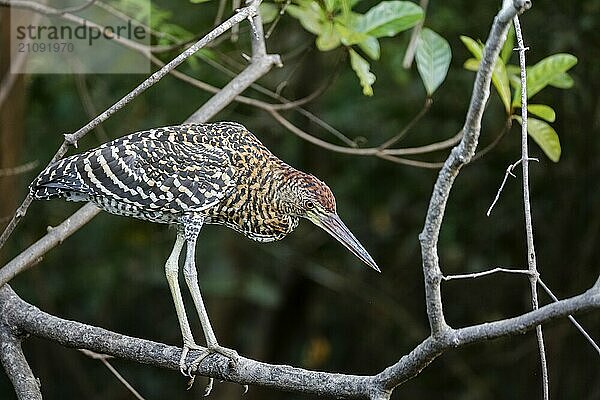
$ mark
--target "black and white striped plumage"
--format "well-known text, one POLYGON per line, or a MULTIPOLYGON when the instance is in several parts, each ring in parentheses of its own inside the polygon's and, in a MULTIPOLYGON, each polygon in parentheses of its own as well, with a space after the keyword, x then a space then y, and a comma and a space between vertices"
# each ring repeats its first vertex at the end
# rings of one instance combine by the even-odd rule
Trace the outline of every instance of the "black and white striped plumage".
POLYGON ((90 201, 109 213, 133 217, 159 223, 184 224, 187 217, 197 215, 203 218, 204 223, 223 224, 255 240, 268 241, 281 239, 298 225, 298 219, 292 203, 300 194, 301 186, 318 188, 329 208, 335 212, 335 201, 329 189, 318 179, 294 169, 277 158, 250 132, 240 124, 227 122, 209 124, 193 124, 158 128, 131 134, 104 144, 92 150, 63 159, 49 166, 31 186, 34 199, 47 199, 62 197, 72 201, 90 201))

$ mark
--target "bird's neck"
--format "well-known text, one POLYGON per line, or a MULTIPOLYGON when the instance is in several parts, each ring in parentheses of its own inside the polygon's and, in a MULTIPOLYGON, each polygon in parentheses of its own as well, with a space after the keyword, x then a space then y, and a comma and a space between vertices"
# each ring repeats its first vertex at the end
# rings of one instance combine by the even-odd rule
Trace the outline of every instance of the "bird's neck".
POLYGON ((273 180, 274 190, 272 191, 273 195, 273 204, 280 213, 297 218, 298 211, 295 208, 299 202, 299 192, 297 184, 301 178, 303 178, 307 174, 292 167, 282 162, 274 172, 273 175, 275 179, 273 180))

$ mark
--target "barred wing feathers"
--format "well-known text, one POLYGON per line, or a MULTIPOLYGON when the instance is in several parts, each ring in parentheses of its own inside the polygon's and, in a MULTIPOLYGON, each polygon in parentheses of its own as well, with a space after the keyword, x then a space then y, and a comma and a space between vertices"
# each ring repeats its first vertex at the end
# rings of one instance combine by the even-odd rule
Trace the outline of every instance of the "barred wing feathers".
POLYGON ((211 137, 203 136, 199 126, 183 125, 135 133, 105 144, 93 150, 66 158, 50 166, 33 185, 34 198, 66 197, 72 200, 86 200, 99 197, 109 198, 114 201, 150 211, 177 213, 189 211, 201 211, 215 205, 235 188, 235 171, 226 151, 216 146, 211 137))

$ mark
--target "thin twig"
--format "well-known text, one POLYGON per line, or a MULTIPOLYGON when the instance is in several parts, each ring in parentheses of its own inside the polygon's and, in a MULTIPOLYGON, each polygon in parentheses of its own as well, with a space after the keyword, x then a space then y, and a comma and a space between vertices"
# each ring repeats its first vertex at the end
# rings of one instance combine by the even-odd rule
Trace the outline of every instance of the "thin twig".
POLYGON ((512 171, 522 162, 521 158, 514 163, 508 166, 505 173, 503 180, 500 186, 492 203, 485 214, 489 217, 495 205, 499 199, 504 187, 509 175, 515 177, 516 177, 513 173, 512 171))
POLYGON ((497 273, 506 273, 521 274, 530 275, 530 270, 514 269, 498 267, 489 270, 473 273, 465 274, 449 275, 445 275, 441 278, 445 281, 460 279, 468 279, 477 278, 497 273))
MULTIPOLYGON (((86 26, 88 29, 92 29, 101 32, 105 31, 105 26, 101 25, 89 20, 68 12, 64 12, 58 9, 39 3, 27 0, 0 0, 0 6, 23 9, 29 10, 43 15, 59 17, 80 26, 86 26)), ((131 49, 141 52, 160 52, 169 50, 172 46, 148 45, 126 38, 119 35, 112 35, 106 39, 114 41, 131 49)))
POLYGON ((476 153, 471 160, 474 161, 480 159, 496 147, 501 140, 506 134, 510 129, 512 125, 512 119, 508 118, 505 124, 499 134, 495 137, 493 141, 484 148, 476 153))
POLYGON ((213 25, 216 26, 221 23, 224 13, 225 7, 227 0, 219 0, 219 3, 217 13, 215 17, 215 20, 213 25))
POLYGON ((418 24, 413 28, 410 39, 403 61, 403 68, 408 69, 411 67, 416 51, 418 44, 420 33, 422 29, 424 22, 429 1, 427 0, 420 0, 420 5, 424 12, 424 16, 418 24))
POLYGON ((136 399, 141 400, 146 400, 135 389, 110 363, 107 359, 114 358, 111 356, 97 353, 90 350, 84 349, 78 349, 80 352, 93 359, 101 361, 110 372, 131 392, 136 399))
POLYGON ((88 8, 96 3, 97 0, 88 0, 88 1, 80 5, 58 9, 48 14, 49 15, 59 15, 67 13, 74 13, 82 11, 88 8))
MULTIPOLYGON (((96 106, 95 106, 88 88, 87 85, 85 74, 75 74, 75 79, 77 90, 79 94, 81 101, 88 118, 92 119, 98 114, 96 106)), ((109 137, 106 132, 102 124, 99 124, 95 129, 96 135, 99 142, 102 143, 108 141, 109 137)))
MULTIPOLYGON (((491 212, 499 199, 501 194, 503 190, 509 175, 513 177, 517 177, 513 174, 513 170, 522 162, 521 158, 514 163, 508 166, 505 173, 503 180, 500 186, 492 203, 485 214, 489 217, 491 214, 491 212)), ((531 158, 530 160, 540 161, 536 158, 531 158)))
POLYGON ((460 142, 463 136, 463 132, 462 129, 450 138, 437 142, 426 145, 416 147, 393 149, 386 149, 385 153, 389 155, 414 155, 421 154, 430 153, 443 150, 450 148, 460 142))
POLYGON ((380 151, 386 149, 392 146, 405 137, 416 123, 429 111, 433 102, 432 97, 427 97, 424 104, 422 108, 416 116, 396 135, 385 142, 379 146, 380 151))
POLYGON ((38 160, 34 160, 21 165, 15 167, 5 168, 0 169, 0 177, 13 176, 23 174, 32 170, 33 170, 38 166, 39 162, 38 160))
POLYGON ((270 26, 266 34, 265 33, 265 38, 268 39, 274 31, 278 24, 282 16, 284 15, 287 8, 291 3, 291 0, 286 0, 286 1, 282 6, 277 16, 270 26))
MULTIPOLYGON (((600 347, 591 336, 572 315, 569 315, 568 318, 581 333, 597 352, 600 356, 600 347)), ((538 279, 538 283, 551 298, 556 302, 560 301, 554 294, 550 289, 542 280, 539 276, 538 279)))
MULTIPOLYGON (((536 255, 534 241, 529 188, 529 166, 528 143, 527 120, 527 88, 525 51, 529 49, 524 46, 518 15, 513 18, 518 47, 520 68, 521 88, 521 117, 522 121, 521 140, 523 187, 523 199, 527 248, 527 261, 530 272, 531 301, 533 310, 537 310, 539 306, 538 302, 537 283, 539 275, 537 268, 536 255)), ((542 378, 543 400, 549 400, 549 386, 547 365, 542 327, 539 324, 536 328, 536 334, 539 350, 542 378)))

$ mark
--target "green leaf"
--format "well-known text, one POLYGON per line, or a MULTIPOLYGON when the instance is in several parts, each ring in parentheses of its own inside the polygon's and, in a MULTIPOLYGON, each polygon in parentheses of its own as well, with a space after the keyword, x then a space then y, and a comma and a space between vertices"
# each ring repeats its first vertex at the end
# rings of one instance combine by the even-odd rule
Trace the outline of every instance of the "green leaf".
POLYGON ((481 60, 482 56, 482 47, 478 42, 471 38, 467 36, 461 35, 460 38, 463 43, 465 46, 477 60, 481 60))
POLYGON ((368 35, 366 39, 358 43, 358 45, 364 52, 369 57, 374 60, 378 60, 380 57, 380 46, 378 40, 374 37, 368 35))
POLYGON ((515 32, 512 23, 507 34, 507 38, 501 50, 500 57, 506 65, 508 62, 513 52, 514 46, 515 32))
POLYGON ((549 85, 562 89, 568 89, 573 87, 574 85, 574 81, 572 77, 566 72, 557 76, 549 82, 549 85))
POLYGON ((353 45, 363 41, 367 40, 370 36, 362 32, 359 32, 353 29, 352 25, 350 25, 350 28, 343 24, 338 22, 337 21, 334 25, 339 34, 342 43, 347 46, 353 45))
POLYGON ((319 35, 323 29, 325 24, 322 22, 320 9, 316 3, 310 2, 304 7, 294 5, 290 5, 286 8, 286 12, 298 20, 305 29, 310 32, 316 35, 319 35))
POLYGON ((326 10, 331 13, 335 11, 337 10, 335 9, 342 7, 342 2, 345 0, 322 0, 322 4, 324 4, 326 10))
POLYGON ((263 24, 267 24, 275 20, 280 11, 279 7, 277 5, 270 3, 264 3, 264 2, 259 5, 259 11, 263 24))
POLYGON ((408 1, 399 1, 383 1, 372 8, 360 18, 359 23, 360 27, 359 31, 366 33, 377 38, 386 36, 391 37, 402 31, 409 29, 418 23, 423 17, 423 11, 420 7, 413 3, 408 1))
POLYGON ((452 56, 450 46, 446 40, 431 29, 424 28, 420 34, 416 52, 416 60, 417 68, 425 86, 427 92, 429 96, 439 87, 446 77, 452 56))
POLYGON ((505 107, 505 111, 507 112, 507 116, 511 111, 511 97, 510 84, 507 72, 504 63, 501 58, 498 58, 493 70, 492 77, 492 81, 505 107))
POLYGON ((476 72, 477 71, 479 67, 480 61, 474 58, 470 58, 465 61, 463 65, 464 68, 470 71, 476 72))
MULTIPOLYGON (((507 70, 501 58, 498 58, 495 65, 492 74, 492 82, 505 108, 507 115, 509 115, 511 111, 511 97, 509 76, 508 75, 507 70)), ((475 57, 475 59, 468 59, 464 64, 464 68, 473 71, 478 70, 481 58, 483 54, 483 45, 477 42, 471 38, 466 36, 460 36, 461 40, 467 48, 475 57)))
MULTIPOLYGON (((531 98, 533 96, 571 68, 577 63, 577 58, 571 54, 559 53, 545 58, 533 66, 527 69, 527 98, 531 98)), ((519 106, 521 102, 520 82, 513 98, 513 105, 519 106)))
MULTIPOLYGON (((548 158, 554 162, 558 162, 561 155, 561 148, 558 135, 554 129, 550 125, 543 121, 533 118, 528 118, 527 129, 529 134, 548 157, 548 158)), ((513 117, 521 124, 523 123, 520 116, 513 117)))
POLYGON ((528 104, 527 108, 530 113, 539 117, 549 122, 554 122, 556 118, 556 114, 554 110, 549 106, 541 104, 528 104))
POLYGON ((349 49, 351 65, 356 74, 360 81, 363 90, 363 94, 367 96, 372 96, 373 94, 372 84, 374 83, 376 78, 374 74, 370 72, 370 66, 368 62, 355 51, 351 49, 349 49))
POLYGON ((570 54, 565 54, 564 53, 550 56, 542 60, 529 69, 527 76, 527 97, 530 98, 541 90, 546 86, 554 79, 558 76, 564 73, 577 63, 577 58, 570 54))
POLYGON ((190 0, 191 3, 196 4, 204 3, 209 1, 211 0, 190 0))
POLYGON ((316 40, 316 45, 319 50, 324 51, 328 51, 334 49, 340 45, 341 43, 340 37, 337 30, 334 27, 333 23, 329 23, 323 30, 316 40))

